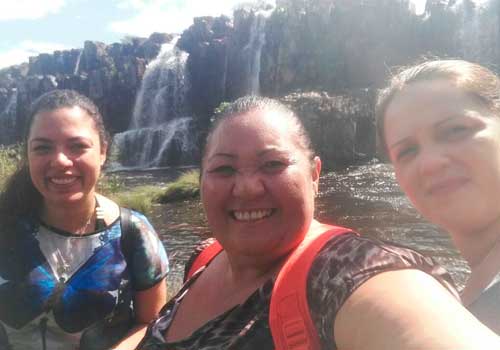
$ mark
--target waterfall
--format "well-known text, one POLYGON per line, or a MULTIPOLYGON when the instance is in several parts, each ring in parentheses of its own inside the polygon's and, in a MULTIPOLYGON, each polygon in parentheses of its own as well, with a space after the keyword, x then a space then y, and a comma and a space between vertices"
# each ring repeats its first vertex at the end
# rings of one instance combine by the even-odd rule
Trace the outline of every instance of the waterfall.
POLYGON ((10 95, 7 102, 3 108, 0 112, 0 139, 3 143, 7 144, 12 143, 16 141, 16 137, 15 133, 16 127, 17 103, 18 92, 16 88, 13 88, 10 93, 10 95))
POLYGON ((3 119, 11 117, 15 117, 16 113, 17 93, 17 89, 13 89, 8 101, 3 110, 0 114, 0 119, 4 120, 3 119))
POLYGON ((488 65, 497 60, 500 53, 498 48, 500 28, 495 8, 496 4, 491 1, 475 1, 473 4, 462 1, 457 3, 456 9, 461 15, 461 27, 458 35, 460 55, 464 59, 488 65))
POLYGON ((83 49, 81 49, 77 58, 77 59, 73 73, 75 75, 77 75, 79 71, 79 69, 81 58, 83 53, 83 49))
POLYGON ((260 10, 254 13, 255 17, 251 25, 249 39, 248 43, 244 46, 243 51, 244 55, 251 58, 248 64, 248 84, 246 94, 253 95, 259 95, 260 91, 260 79, 261 57, 262 49, 265 43, 265 28, 267 19, 271 14, 274 9, 266 10, 260 10))
POLYGON ((172 42, 163 45, 158 57, 148 64, 137 95, 130 125, 127 131, 115 135, 113 142, 115 146, 112 157, 117 159, 122 166, 146 168, 170 165, 180 165, 191 161, 196 150, 194 143, 191 139, 192 119, 189 115, 189 110, 186 99, 189 86, 187 76, 186 65, 188 54, 176 48, 177 37, 172 42))
POLYGON ((141 86, 137 95, 131 123, 129 129, 135 129, 154 126, 166 121, 180 116, 186 114, 186 98, 188 86, 186 76, 186 65, 188 54, 180 50, 176 47, 177 37, 172 42, 163 45, 158 57, 148 65, 142 81, 141 86))

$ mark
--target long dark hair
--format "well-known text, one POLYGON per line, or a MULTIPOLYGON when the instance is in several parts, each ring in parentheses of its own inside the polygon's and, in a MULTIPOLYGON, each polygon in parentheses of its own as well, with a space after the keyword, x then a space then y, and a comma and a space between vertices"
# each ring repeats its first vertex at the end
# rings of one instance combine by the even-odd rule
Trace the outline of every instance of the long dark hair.
POLYGON ((19 218, 29 216, 36 216, 41 208, 43 200, 42 196, 33 184, 29 171, 27 142, 30 134, 31 127, 36 116, 45 111, 50 111, 62 108, 78 107, 85 111, 93 120, 99 136, 101 147, 107 146, 108 142, 108 135, 105 129, 102 117, 96 105, 88 98, 73 90, 54 90, 42 95, 32 103, 26 122, 23 135, 22 158, 16 170, 7 180, 3 192, 0 193, 0 246, 10 245, 14 238, 15 228, 19 218))

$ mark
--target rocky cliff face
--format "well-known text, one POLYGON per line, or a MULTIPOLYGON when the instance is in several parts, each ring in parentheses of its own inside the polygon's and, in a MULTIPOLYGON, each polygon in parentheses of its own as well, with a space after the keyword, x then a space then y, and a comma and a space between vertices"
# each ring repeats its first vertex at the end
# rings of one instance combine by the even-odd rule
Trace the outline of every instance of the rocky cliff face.
POLYGON ((11 67, 0 72, 0 111, 9 109, 8 104, 12 96, 16 95, 15 108, 15 119, 10 117, 12 113, 2 113, 1 119, 2 123, 1 141, 6 144, 20 138, 24 128, 24 122, 30 105, 39 95, 54 89, 74 89, 88 96, 97 103, 105 119, 107 126, 112 133, 126 129, 130 120, 135 96, 145 70, 146 64, 158 54, 162 44, 172 40, 172 35, 154 33, 147 39, 135 38, 126 43, 117 43, 110 45, 88 41, 84 43, 83 49, 76 49, 68 51, 57 51, 52 54, 43 54, 31 58, 28 64, 21 67, 11 67), (6 131, 7 126, 10 130, 6 131))
MULTIPOLYGON (((186 67, 189 90, 186 96, 198 133, 208 126, 212 112, 221 103, 250 93, 276 97, 293 107, 304 120, 326 165, 347 164, 372 157, 375 151, 373 112, 375 90, 383 85, 392 67, 413 63, 422 56, 461 57, 492 66, 500 66, 500 0, 490 0, 482 11, 470 0, 428 0, 425 13, 418 16, 412 11, 409 0, 277 0, 275 10, 264 6, 251 8, 244 6, 236 10, 233 17, 196 17, 191 27, 184 31, 177 43, 178 47, 189 54, 186 67)), ((108 45, 96 42, 85 42, 83 49, 56 52, 33 57, 27 65, 0 70, 0 143, 11 143, 18 139, 29 104, 42 93, 57 88, 77 89, 97 102, 112 133, 124 131, 129 125, 136 96, 148 63, 158 55, 161 45, 172 40, 172 35, 155 33, 148 38, 134 38, 125 43, 108 45)))
POLYGON ((279 100, 294 110, 300 117, 312 140, 314 148, 318 153, 326 167, 339 167, 372 159, 375 155, 374 110, 375 91, 364 89, 345 94, 333 95, 327 92, 321 92, 317 91, 311 92, 294 93, 284 96, 279 100))

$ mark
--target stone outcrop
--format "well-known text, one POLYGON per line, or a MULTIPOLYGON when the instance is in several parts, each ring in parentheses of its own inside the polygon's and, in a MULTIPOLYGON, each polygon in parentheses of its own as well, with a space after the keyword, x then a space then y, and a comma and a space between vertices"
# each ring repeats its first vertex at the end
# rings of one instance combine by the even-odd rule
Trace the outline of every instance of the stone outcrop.
POLYGON ((189 53, 187 65, 190 73, 190 79, 191 89, 189 99, 193 112, 203 119, 202 123, 206 124, 213 110, 224 100, 226 93, 227 54, 229 38, 233 30, 232 22, 228 17, 222 16, 217 18, 209 17, 203 17, 195 18, 192 26, 188 30, 184 31, 177 44, 179 48, 189 53))
POLYGON ((86 41, 83 48, 66 51, 56 51, 52 54, 41 54, 35 57, 31 57, 28 64, 22 67, 13 67, 0 71, 0 123, 3 122, 0 137, 1 143, 10 143, 20 138, 24 128, 24 123, 30 104, 39 96, 44 93, 57 88, 61 89, 65 88, 77 90, 95 101, 102 113, 110 133, 126 130, 130 120, 136 93, 140 85, 147 63, 156 57, 163 43, 169 42, 174 36, 168 34, 154 33, 148 38, 131 38, 127 42, 108 45, 98 42, 86 41), (16 94, 15 118, 11 118, 12 112, 7 111, 12 94, 16 94))
POLYGON ((281 97, 280 100, 294 110, 302 121, 312 140, 313 146, 321 158, 325 167, 338 167, 370 160, 375 156, 375 140, 374 103, 376 91, 364 89, 343 94, 333 95, 325 91, 297 92, 281 97))

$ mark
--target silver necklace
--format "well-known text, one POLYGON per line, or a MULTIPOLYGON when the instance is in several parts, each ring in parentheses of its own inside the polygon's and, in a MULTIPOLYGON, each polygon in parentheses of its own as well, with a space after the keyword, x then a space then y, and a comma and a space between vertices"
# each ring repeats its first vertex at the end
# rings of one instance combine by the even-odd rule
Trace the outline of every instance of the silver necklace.
POLYGON ((96 198, 95 205, 95 206, 89 217, 85 223, 82 227, 74 231, 74 234, 80 236, 85 234, 91 225, 94 218, 95 218, 94 224, 94 228, 90 231, 94 231, 96 224, 97 220, 102 219, 104 219, 104 212, 100 206, 99 206, 96 198))

